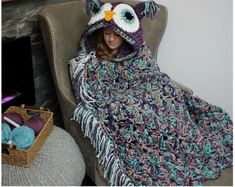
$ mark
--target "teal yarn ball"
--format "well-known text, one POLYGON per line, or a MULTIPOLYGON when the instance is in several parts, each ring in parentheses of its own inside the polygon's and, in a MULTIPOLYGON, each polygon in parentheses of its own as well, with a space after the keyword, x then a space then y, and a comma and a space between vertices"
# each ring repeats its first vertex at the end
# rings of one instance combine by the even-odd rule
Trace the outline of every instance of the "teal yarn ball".
POLYGON ((15 146, 19 149, 26 149, 30 147, 34 142, 35 138, 35 134, 33 129, 26 126, 22 126, 18 127, 12 130, 11 138, 12 140, 13 145, 17 145, 15 146))
POLYGON ((2 123, 2 143, 6 144, 6 142, 7 144, 10 139, 11 135, 11 130, 10 126, 6 123, 2 123))

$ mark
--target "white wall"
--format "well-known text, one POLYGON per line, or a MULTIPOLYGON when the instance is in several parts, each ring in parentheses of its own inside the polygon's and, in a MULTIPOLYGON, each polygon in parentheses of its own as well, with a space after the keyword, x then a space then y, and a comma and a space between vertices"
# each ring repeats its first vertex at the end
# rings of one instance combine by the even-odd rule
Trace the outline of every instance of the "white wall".
POLYGON ((161 42, 158 54, 158 63, 162 71, 166 73, 175 80, 187 86, 193 90, 195 94, 208 102, 215 105, 220 106, 232 116, 233 112, 233 99, 232 90, 233 72, 232 68, 233 64, 232 47, 233 43, 232 22, 233 15, 232 14, 232 0, 158 0, 158 3, 166 6, 168 10, 168 21, 165 33, 161 42))

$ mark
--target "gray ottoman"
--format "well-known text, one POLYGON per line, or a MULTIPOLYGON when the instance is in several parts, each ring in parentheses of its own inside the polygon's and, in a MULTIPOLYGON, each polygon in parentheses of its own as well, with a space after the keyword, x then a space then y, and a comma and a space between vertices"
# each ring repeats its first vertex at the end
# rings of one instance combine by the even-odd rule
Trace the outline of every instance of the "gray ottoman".
POLYGON ((27 168, 6 164, 2 164, 2 185, 7 186, 78 186, 82 184, 82 181, 85 175, 85 164, 82 155, 78 146, 74 140, 71 135, 64 130, 54 125, 54 128, 50 135, 47 138, 44 144, 33 162, 31 167, 27 168))

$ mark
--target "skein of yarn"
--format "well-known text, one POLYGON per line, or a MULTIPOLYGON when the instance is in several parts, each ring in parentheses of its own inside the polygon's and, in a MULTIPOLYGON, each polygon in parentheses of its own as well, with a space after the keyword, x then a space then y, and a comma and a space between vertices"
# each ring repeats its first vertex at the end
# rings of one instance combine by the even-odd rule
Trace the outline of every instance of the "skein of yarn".
POLYGON ((18 149, 26 149, 30 147, 34 142, 35 138, 35 134, 33 130, 33 129, 30 128, 26 126, 21 126, 19 127, 14 129, 11 134, 12 138, 12 143, 14 146, 15 144, 18 149))
MULTIPOLYGON (((7 113, 4 113, 3 116, 4 117, 5 116, 17 123, 17 124, 21 125, 25 122, 24 121, 21 115, 15 112, 11 112, 7 113)), ((9 122, 9 125, 11 129, 15 128, 15 126, 10 124, 9 122)), ((5 121, 3 117, 2 121, 4 123, 8 123, 6 120, 5 121)))
POLYGON ((36 137, 38 135, 44 126, 45 122, 44 121, 39 115, 34 115, 36 116, 31 117, 29 120, 25 121, 24 126, 27 126, 33 129, 35 133, 36 137))
POLYGON ((8 124, 6 123, 2 123, 2 143, 6 144, 6 142, 7 144, 10 139, 11 135, 11 130, 8 124))
POLYGON ((12 144, 16 146, 16 148, 21 149, 26 149, 30 147, 34 142, 35 138, 35 134, 33 129, 26 126, 21 126, 12 120, 5 116, 3 118, 9 123, 15 126, 17 128, 13 129, 13 130, 10 135, 10 140, 12 140, 12 144))

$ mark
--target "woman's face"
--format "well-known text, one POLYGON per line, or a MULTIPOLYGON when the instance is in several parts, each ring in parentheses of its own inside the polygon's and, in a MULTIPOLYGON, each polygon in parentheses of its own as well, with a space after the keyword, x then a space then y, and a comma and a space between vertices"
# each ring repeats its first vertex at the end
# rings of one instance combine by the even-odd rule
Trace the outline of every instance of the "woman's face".
POLYGON ((111 29, 106 28, 103 30, 103 34, 104 40, 106 44, 109 48, 115 52, 119 49, 119 47, 123 44, 124 40, 123 38, 111 29))

